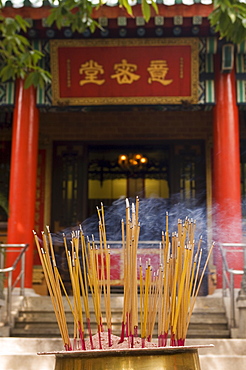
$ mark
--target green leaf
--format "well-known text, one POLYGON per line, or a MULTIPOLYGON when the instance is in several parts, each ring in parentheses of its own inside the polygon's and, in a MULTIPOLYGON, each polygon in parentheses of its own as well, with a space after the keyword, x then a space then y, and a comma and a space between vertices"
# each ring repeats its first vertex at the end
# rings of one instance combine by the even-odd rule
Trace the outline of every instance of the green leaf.
POLYGON ((39 85, 41 76, 38 70, 36 71, 34 71, 33 74, 33 83, 36 88, 38 85, 39 85))
POLYGON ((53 8, 49 15, 47 19, 46 20, 47 25, 49 26, 53 25, 53 24, 56 20, 56 14, 54 9, 53 8))
POLYGON ((24 88, 28 88, 33 85, 34 85, 34 82, 33 73, 29 73, 25 80, 24 87, 24 88))
POLYGON ((66 16, 68 12, 68 11, 65 6, 62 6, 61 9, 61 14, 62 16, 66 16))
POLYGON ((228 15, 231 20, 232 23, 235 23, 236 19, 236 17, 235 10, 233 9, 228 8, 227 11, 228 15))
POLYGON ((20 62, 26 65, 30 63, 29 60, 30 62, 30 53, 28 52, 26 52, 22 54, 20 58, 20 62))
POLYGON ((154 9, 157 15, 159 12, 158 7, 155 1, 153 0, 151 0, 151 4, 154 9))
POLYGON ((5 68, 4 66, 0 72, 0 75, 3 82, 5 82, 14 76, 13 69, 10 65, 6 65, 5 68))
POLYGON ((229 27, 230 23, 230 17, 226 14, 228 13, 222 13, 220 18, 219 25, 221 29, 221 31, 223 31, 227 29, 229 27))
POLYGON ((220 9, 218 8, 214 10, 213 10, 208 17, 212 26, 216 25, 218 23, 221 13, 220 9))
POLYGON ((232 6, 233 0, 221 0, 220 3, 222 7, 222 4, 226 6, 224 7, 230 8, 232 6))
POLYGON ((146 22, 148 22, 150 18, 151 14, 150 6, 147 2, 146 0, 142 0, 141 6, 143 15, 146 22))
POLYGON ((34 51, 31 51, 32 60, 34 65, 37 65, 38 63, 44 55, 38 51, 36 50, 32 50, 34 51))
POLYGON ((20 40, 22 44, 26 46, 30 46, 30 44, 29 40, 25 37, 21 35, 17 35, 18 39, 20 40))
POLYGON ((18 74, 16 71, 16 76, 21 78, 24 79, 25 79, 27 74, 26 70, 21 69, 21 70, 18 71, 18 74))
POLYGON ((244 3, 238 3, 234 5, 231 6, 239 12, 239 13, 244 14, 246 13, 246 4, 244 3))
POLYGON ((119 2, 126 10, 129 15, 133 15, 132 9, 131 5, 130 5, 128 0, 120 0, 119 2))
POLYGON ((30 26, 28 22, 19 15, 17 15, 16 14, 15 19, 20 27, 25 33, 29 27, 30 29, 30 26))
POLYGON ((246 18, 242 19, 242 25, 245 29, 246 27, 246 18))
POLYGON ((0 45, 0 53, 1 51, 0 60, 0 79, 4 82, 10 79, 21 78, 25 79, 27 76, 27 85, 33 84, 35 86, 44 86, 45 83, 50 82, 51 78, 50 74, 46 71, 38 66, 39 62, 44 55, 38 50, 33 49, 29 41, 26 37, 19 33, 21 31, 25 31, 29 25, 21 16, 17 16, 14 18, 6 18, 0 17, 0 30, 1 34, 0 45))
POLYGON ((52 78, 50 73, 47 71, 42 70, 44 69, 40 69, 40 75, 45 84, 47 84, 51 82, 51 78, 52 78))
POLYGON ((229 9, 227 8, 231 8, 232 4, 230 0, 221 0, 218 2, 218 6, 221 8, 222 12, 225 12, 229 9))

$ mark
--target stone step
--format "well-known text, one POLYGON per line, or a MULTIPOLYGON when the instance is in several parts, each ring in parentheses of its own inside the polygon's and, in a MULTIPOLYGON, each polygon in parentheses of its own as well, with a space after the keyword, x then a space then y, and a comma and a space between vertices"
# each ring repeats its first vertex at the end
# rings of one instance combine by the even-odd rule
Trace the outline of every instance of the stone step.
MULTIPOLYGON (((53 311, 44 311, 46 312, 38 311, 28 311, 22 310, 16 319, 16 323, 23 323, 28 322, 32 323, 39 322, 45 323, 48 322, 52 322, 56 319, 55 315, 53 311)), ((224 314, 218 313, 203 313, 193 312, 190 322, 193 324, 199 323, 208 324, 218 323, 221 324, 227 324, 227 320, 224 314)), ((122 311, 118 311, 112 310, 113 315, 112 316, 113 322, 121 322, 122 318, 122 311)), ((71 312, 66 312, 66 318, 67 322, 73 322, 73 316, 71 312)), ((95 322, 95 317, 94 313, 90 313, 91 322, 95 322)), ((102 312, 102 316, 105 317, 105 312, 102 312)))
POLYGON ((193 312, 190 322, 192 324, 212 324, 214 323, 223 324, 227 325, 228 321, 226 317, 225 313, 202 313, 193 312))
MULTIPOLYGON (((24 323, 28 322, 33 323, 37 322, 47 323, 55 321, 56 319, 54 312, 37 312, 28 311, 30 312, 21 311, 15 321, 17 323, 24 323)), ((227 319, 225 314, 217 314, 211 313, 202 314, 194 312, 191 317, 190 322, 192 324, 214 324, 212 323, 221 324, 227 324, 227 319)), ((112 313, 112 321, 117 323, 122 321, 122 312, 111 311, 112 313)), ((71 312, 65 312, 67 323, 73 323, 74 319, 71 312)), ((91 312, 90 317, 91 323, 96 322, 95 314, 91 312)), ((103 320, 106 316, 103 311, 102 314, 103 320)))
MULTIPOLYGON (((199 338, 209 338, 211 337, 216 339, 221 338, 230 338, 229 331, 227 330, 220 330, 213 333, 209 332, 206 330, 204 331, 188 331, 187 338, 191 339, 192 338, 196 339, 199 338)), ((57 330, 52 330, 48 331, 48 330, 33 333, 33 332, 24 334, 22 329, 19 332, 17 328, 14 333, 15 333, 15 337, 24 338, 26 337, 31 338, 54 338, 52 337, 59 338, 61 333, 57 330)), ((120 335, 119 331, 118 333, 114 331, 114 333, 120 335)), ((153 335, 154 339, 157 336, 153 335)))
MULTIPOLYGON (((11 331, 11 336, 22 337, 59 337, 60 333, 58 327, 51 300, 49 296, 38 296, 30 297, 24 298, 24 303, 15 319, 15 324, 11 331)), ((201 337, 228 338, 230 334, 228 329, 224 306, 221 298, 205 297, 198 297, 196 303, 191 319, 188 333, 188 337, 193 338, 201 337)), ((112 321, 112 327, 114 335, 120 335, 122 318, 123 296, 112 295, 111 303, 112 321)), ((73 316, 66 298, 63 297, 64 306, 69 333, 73 333, 73 316)), ((94 315, 92 298, 89 296, 89 304, 92 311, 91 316, 91 323, 92 331, 96 333, 97 327, 96 320, 94 315)), ((105 314, 102 307, 102 314, 105 318, 105 314)), ((154 337, 157 331, 155 326, 154 337)))
MULTIPOLYGON (((60 337, 60 332, 58 326, 56 322, 51 322, 46 325, 42 323, 29 323, 17 324, 11 331, 11 337, 60 337)), ((210 326, 201 324, 193 326, 195 325, 190 324, 189 329, 187 335, 188 338, 230 338, 230 332, 226 325, 218 325, 220 324, 210 326)), ((112 330, 115 335, 120 335, 121 331, 121 324, 120 322, 112 325, 112 330)), ((68 324, 68 330, 71 336, 73 336, 73 324, 68 324)), ((94 334, 97 330, 97 325, 92 323, 91 328, 94 334)), ((156 326, 153 333, 153 337, 157 337, 157 329, 156 326)), ((85 327, 85 335, 88 333, 85 327)))
MULTIPOLYGON (((196 302, 194 308, 194 312, 207 313, 205 312, 214 313, 221 313, 225 312, 224 304, 223 303, 223 299, 219 297, 214 298, 210 298, 210 295, 205 297, 197 297, 196 302)), ((41 312, 49 311, 53 311, 53 308, 51 300, 49 296, 28 296, 30 297, 25 297, 22 310, 25 311, 43 311, 41 312)), ((122 311, 123 303, 123 296, 111 295, 110 303, 112 310, 118 311, 122 311)), ((70 311, 69 305, 66 298, 63 296, 63 302, 65 311, 70 311)), ((91 297, 89 297, 89 307, 93 308, 93 302, 91 297)), ((102 299, 102 308, 104 303, 102 299)), ((72 297, 69 297, 71 301, 72 301, 72 297)))
POLYGON ((187 336, 187 338, 203 338, 201 339, 208 338, 230 338, 230 333, 229 329, 225 329, 221 328, 216 330, 210 331, 212 330, 208 330, 208 328, 204 328, 204 330, 198 329, 200 330, 190 328, 188 331, 187 336))
MULTIPOLYGON (((215 331, 221 329, 219 328, 227 329, 227 322, 226 320, 223 320, 219 321, 206 322, 198 321, 191 321, 189 327, 195 330, 203 329, 211 331, 215 331)), ((39 320, 35 321, 16 321, 15 324, 14 328, 20 328, 18 329, 29 327, 34 329, 50 327, 57 327, 57 323, 55 319, 54 320, 44 321, 39 320)), ((119 327, 119 330, 121 327, 121 319, 120 317, 117 321, 117 317, 112 319, 112 324, 115 328, 119 327)), ((91 320, 91 327, 93 328, 97 328, 97 324, 95 320, 91 320)), ((67 321, 67 326, 69 327, 73 327, 73 321, 67 321)), ((85 328, 86 327, 86 323, 84 323, 85 328)), ((104 325, 106 326, 105 322, 104 325)))
MULTIPOLYGON (((53 308, 51 298, 48 296, 28 296, 30 297, 25 297, 24 300, 22 310, 27 311, 43 311, 41 312, 49 311, 53 311, 53 308)), ((112 295, 110 300, 111 308, 116 311, 118 310, 122 310, 123 304, 123 296, 120 296, 112 295)), ((63 303, 65 311, 70 311, 70 307, 66 297, 63 297, 63 303)), ((93 308, 93 301, 91 295, 88 300, 89 306, 89 307, 93 308)), ((73 303, 73 298, 69 296, 69 300, 73 303)), ((102 307, 104 302, 102 298, 102 307)), ((82 300, 81 298, 81 302, 83 302, 82 300)))

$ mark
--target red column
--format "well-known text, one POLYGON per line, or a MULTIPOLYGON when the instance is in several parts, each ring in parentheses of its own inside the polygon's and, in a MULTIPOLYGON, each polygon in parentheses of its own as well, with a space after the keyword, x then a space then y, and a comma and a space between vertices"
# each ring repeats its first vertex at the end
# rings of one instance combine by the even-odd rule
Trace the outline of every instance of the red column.
MULTIPOLYGON (((216 105, 214 109, 214 153, 213 157, 214 163, 213 182, 214 200, 214 215, 213 219, 214 229, 214 240, 224 243, 238 243, 242 242, 241 194, 240 187, 240 154, 239 125, 238 108, 236 102, 236 94, 235 75, 234 71, 227 73, 220 72, 220 61, 218 57, 215 62, 215 83, 216 105)), ((215 248, 214 262, 217 267, 218 280, 217 287, 221 289, 222 283, 222 262, 219 250, 215 248)), ((228 256, 230 266, 236 269, 243 267, 243 261, 242 254, 238 253, 229 253, 228 256)), ((241 286, 238 278, 237 280, 237 287, 241 286)))
MULTIPOLYGON (((25 288, 32 288, 33 256, 33 234, 35 215, 36 185, 37 166, 38 144, 38 131, 39 121, 38 110, 36 106, 36 94, 34 86, 24 90, 24 81, 20 79, 16 81, 16 88, 15 105, 13 119, 12 143, 10 177, 9 204, 8 235, 8 244, 28 243, 29 247, 26 256, 25 288)), ((6 266, 10 266, 16 257, 16 254, 9 252, 7 256, 6 266)))

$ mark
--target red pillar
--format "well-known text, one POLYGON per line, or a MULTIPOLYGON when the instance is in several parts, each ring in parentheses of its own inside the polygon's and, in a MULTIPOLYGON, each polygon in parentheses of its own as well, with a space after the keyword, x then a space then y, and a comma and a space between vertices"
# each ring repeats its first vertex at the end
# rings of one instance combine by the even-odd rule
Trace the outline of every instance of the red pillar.
MULTIPOLYGON (((215 60, 215 87, 216 105, 214 109, 214 153, 213 157, 214 163, 213 183, 214 199, 214 206, 215 208, 213 220, 214 226, 214 240, 224 243, 242 243, 242 237, 241 197, 240 184, 240 154, 239 125, 238 108, 236 102, 236 95, 235 74, 233 70, 228 73, 222 73, 220 69, 220 61, 219 58, 215 60)), ((228 256, 230 266, 236 269, 243 268, 243 261, 242 254, 238 253, 229 253, 228 256)), ((217 267, 218 280, 217 287, 221 289, 222 283, 222 262, 219 250, 215 248, 214 262, 217 267)), ((237 287, 240 287, 239 279, 237 279, 237 287)))
MULTIPOLYGON (((10 175, 9 206, 8 233, 8 243, 11 244, 27 243, 29 246, 26 256, 25 288, 32 288, 33 256, 33 234, 35 215, 36 185, 37 166, 38 144, 38 131, 39 121, 38 110, 36 106, 36 94, 34 86, 24 90, 24 81, 20 79, 16 81, 16 88, 15 105, 13 119, 11 160, 10 175)), ((10 266, 16 257, 16 254, 9 252, 7 256, 6 266, 10 266)))

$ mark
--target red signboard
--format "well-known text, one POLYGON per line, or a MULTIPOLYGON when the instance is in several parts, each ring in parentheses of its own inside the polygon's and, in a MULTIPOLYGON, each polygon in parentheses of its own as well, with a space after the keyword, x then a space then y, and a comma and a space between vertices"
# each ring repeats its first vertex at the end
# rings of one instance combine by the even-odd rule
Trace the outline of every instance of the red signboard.
MULTIPOLYGON (((110 280, 112 285, 124 285, 124 257, 123 253, 122 248, 110 248, 110 280)), ((146 267, 146 262, 150 261, 152 267, 152 271, 156 273, 160 266, 160 248, 138 248, 137 256, 138 260, 138 265, 141 258, 142 266, 146 267)))
POLYGON ((183 102, 197 103, 198 96, 198 41, 194 38, 184 39, 130 39, 120 40, 116 39, 104 40, 51 40, 51 61, 53 104, 81 105, 128 104, 179 104, 183 102))

